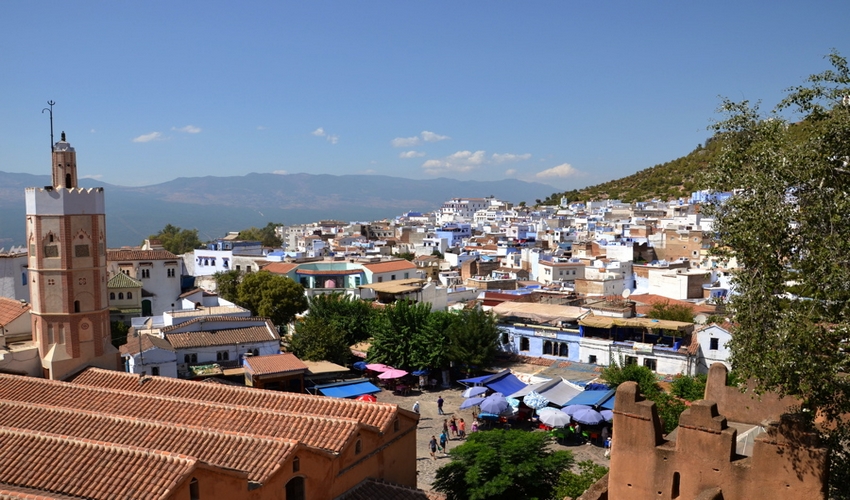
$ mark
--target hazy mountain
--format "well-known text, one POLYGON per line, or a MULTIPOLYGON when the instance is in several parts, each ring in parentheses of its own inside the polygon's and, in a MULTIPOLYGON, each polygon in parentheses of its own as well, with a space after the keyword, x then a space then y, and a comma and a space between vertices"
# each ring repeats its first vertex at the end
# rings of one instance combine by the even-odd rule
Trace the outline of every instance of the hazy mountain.
MULTIPOLYGON (((185 228, 198 228, 202 240, 223 236, 228 231, 235 231, 253 226, 261 227, 272 221, 290 224, 332 219, 347 221, 389 218, 407 211, 429 211, 437 209, 445 201, 454 197, 484 197, 490 195, 516 203, 525 201, 531 204, 537 199, 546 198, 554 189, 549 185, 513 180, 489 181, 460 181, 444 178, 428 180, 416 180, 386 176, 366 175, 345 175, 341 176, 301 174, 280 175, 251 173, 244 176, 179 178, 162 184, 139 187, 126 187, 111 185, 91 179, 81 179, 80 184, 85 187, 103 186, 106 190, 107 224, 108 245, 112 247, 137 244, 169 223, 185 228)), ((50 176, 0 172, 0 248, 23 244, 25 212, 24 188, 39 187, 50 183, 50 176)))

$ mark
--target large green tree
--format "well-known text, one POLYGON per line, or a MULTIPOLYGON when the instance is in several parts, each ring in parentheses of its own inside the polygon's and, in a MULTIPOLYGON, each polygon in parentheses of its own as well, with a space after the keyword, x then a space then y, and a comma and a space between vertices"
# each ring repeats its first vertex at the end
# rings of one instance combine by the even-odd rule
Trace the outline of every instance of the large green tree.
POLYGON ((328 361, 342 365, 347 364, 351 355, 345 332, 341 329, 339 324, 325 319, 308 314, 304 319, 296 324, 295 331, 290 340, 290 349, 299 359, 311 361, 328 361))
POLYGON ((241 240, 252 241, 260 241, 263 246, 276 248, 280 248, 282 245, 282 241, 276 232, 276 228, 282 225, 280 224, 271 222, 262 228, 253 227, 240 231, 236 238, 241 240))
POLYGON ((449 344, 448 356, 450 360, 462 366, 483 368, 488 367, 494 362, 497 349, 498 341, 501 331, 498 325, 495 315, 478 307, 464 309, 459 312, 457 320, 453 322, 448 332, 449 344))
POLYGON ((329 323, 335 324, 344 333, 346 342, 350 345, 367 340, 370 336, 370 329, 372 318, 376 311, 373 307, 371 302, 361 300, 339 293, 314 295, 309 301, 309 316, 320 318, 329 323))
POLYGON ((373 340, 368 355, 369 361, 386 364, 401 369, 418 369, 417 362, 421 358, 421 354, 414 354, 414 346, 421 345, 413 340, 427 332, 426 323, 431 312, 429 303, 416 303, 405 300, 400 300, 384 308, 380 313, 375 315, 371 326, 373 340))
POLYGON ((438 470, 433 485, 436 490, 445 494, 449 500, 490 500, 547 499, 551 498, 562 472, 571 466, 573 461, 572 454, 566 451, 552 451, 548 446, 551 438, 545 433, 516 430, 493 430, 470 434, 466 442, 450 451, 452 461, 438 470))
POLYGON ((242 306, 252 311, 254 315, 270 318, 275 325, 280 326, 288 324, 296 315, 308 309, 308 303, 302 286, 289 278, 271 273, 267 271, 245 274, 237 288, 237 303, 242 306))
POLYGON ((850 388, 848 348, 850 333, 850 139, 850 69, 845 58, 835 52, 828 56, 832 69, 810 76, 805 84, 788 89, 786 97, 769 113, 763 113, 756 104, 726 100, 721 104, 722 119, 713 127, 724 146, 709 170, 707 180, 715 190, 736 189, 732 198, 711 208, 721 249, 728 258, 734 258, 740 266, 732 278, 736 293, 731 296, 727 311, 732 312, 735 326, 730 344, 733 365, 741 377, 755 379, 760 390, 771 390, 800 398, 807 415, 818 413, 832 422, 826 436, 832 444, 832 493, 835 498, 848 498, 850 494, 836 491, 836 484, 847 485, 847 416, 850 412, 850 388))
POLYGON ((221 298, 234 303, 238 301, 238 287, 242 277, 242 272, 237 270, 231 270, 224 272, 217 272, 214 276, 217 292, 221 298))
POLYGON ((197 248, 203 247, 203 243, 199 239, 197 229, 183 229, 168 223, 159 233, 149 236, 149 239, 158 239, 166 250, 176 255, 180 255, 191 251, 197 248))

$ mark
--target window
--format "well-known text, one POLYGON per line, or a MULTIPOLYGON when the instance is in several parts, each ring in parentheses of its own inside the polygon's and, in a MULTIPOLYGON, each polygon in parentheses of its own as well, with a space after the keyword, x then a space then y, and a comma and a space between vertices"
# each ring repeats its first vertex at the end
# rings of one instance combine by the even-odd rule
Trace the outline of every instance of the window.
POLYGON ((23 274, 22 272, 22 286, 27 286, 27 276, 25 271, 23 274))
POLYGON ((591 364, 597 364, 597 356, 595 355, 590 355, 588 359, 588 363, 591 364))
POLYGON ((81 307, 80 302, 79 300, 75 301, 74 302, 74 311, 75 313, 79 313, 81 311, 81 307))
POLYGON ((523 351, 528 351, 529 349, 529 339, 526 337, 521 337, 520 340, 520 350, 523 351))
POLYGON ((360 439, 358 439, 355 444, 355 454, 360 454, 362 450, 362 443, 360 439))
POLYGON ((150 278, 150 270, 148 269, 142 269, 141 271, 141 275, 142 279, 146 279, 150 278))
POLYGON ((114 292, 110 292, 109 297, 110 300, 115 300, 116 298, 116 296, 114 292))
POLYGON ((52 324, 48 324, 47 341, 48 344, 50 345, 54 344, 55 341, 54 336, 54 327, 52 324))
POLYGON ((260 349, 256 348, 251 351, 253 356, 259 356, 259 350, 260 349))
POLYGON ((636 365, 638 360, 638 358, 633 356, 626 356, 625 359, 625 364, 628 365, 636 365))
POLYGON ((409 273, 405 272, 407 273, 404 273, 404 279, 408 279, 409 277, 409 273))
POLYGON ((501 335, 501 343, 504 344, 508 344, 510 339, 509 338, 509 334, 506 332, 502 332, 501 335))
POLYGON ((227 351, 218 351, 216 354, 217 361, 225 361, 229 360, 229 352, 227 351))
POLYGON ((199 484, 197 478, 192 478, 190 482, 189 491, 190 489, 190 500, 200 500, 199 484))
POLYGON ((392 274, 394 275, 391 275, 391 281, 396 279, 396 275, 392 274))
POLYGON ((151 367, 151 375, 154 376, 159 376, 160 374, 160 370, 158 366, 153 366, 155 367, 151 367))
POLYGON ((241 270, 241 265, 236 265, 236 270, 239 271, 241 270))
POLYGON ((59 257, 58 246, 56 245, 45 245, 44 250, 45 257, 52 258, 54 258, 59 257))
POLYGON ((718 350, 719 348, 719 339, 715 338, 711 338, 710 341, 710 345, 709 349, 712 350, 718 350))
POLYGON ((355 287, 359 287, 361 284, 361 277, 359 276, 355 276, 354 279, 354 283, 355 287))
POLYGON ((655 371, 657 370, 657 361, 656 359, 646 358, 643 363, 645 367, 649 368, 650 370, 655 371))
POLYGON ((548 341, 544 341, 542 353, 545 355, 549 355, 553 354, 553 351, 552 342, 547 340, 548 341))
POLYGON ((395 419, 393 423, 393 428, 394 432, 398 432, 400 428, 399 420, 397 419, 395 419))
POLYGON ((383 282, 383 277, 381 277, 379 276, 377 280, 378 284, 379 283, 383 282))
POLYGON ((75 253, 75 257, 89 257, 90 253, 89 246, 85 244, 81 245, 75 245, 74 248, 75 253))
POLYGON ((197 363, 197 355, 196 353, 192 353, 190 354, 185 354, 184 357, 184 363, 188 364, 191 363, 197 363))
POLYGON ((300 459, 299 457, 295 457, 293 458, 292 467, 292 473, 296 473, 300 471, 300 459))
POLYGON ((127 292, 126 298, 128 299, 132 299, 133 298, 132 296, 132 292, 127 292))
POLYGON ((168 268, 167 271, 167 277, 175 277, 175 269, 173 268, 168 268))
POLYGON ((123 300, 124 299, 124 295, 123 292, 119 292, 118 294, 118 298, 119 300, 123 300))
POLYGON ((559 346, 559 350, 558 355, 561 357, 568 357, 569 355, 569 347, 568 343, 560 343, 559 346))

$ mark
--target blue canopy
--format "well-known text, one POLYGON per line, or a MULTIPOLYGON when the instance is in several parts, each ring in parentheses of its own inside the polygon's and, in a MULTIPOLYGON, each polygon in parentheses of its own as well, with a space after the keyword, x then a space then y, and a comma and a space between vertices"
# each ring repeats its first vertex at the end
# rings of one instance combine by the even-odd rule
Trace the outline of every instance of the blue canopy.
POLYGON ((613 393, 608 399, 599 404, 600 407, 609 410, 613 410, 614 408, 615 397, 613 393))
POLYGON ((331 384, 319 385, 315 386, 316 390, 325 396, 339 398, 353 398, 365 394, 373 394, 381 392, 381 389, 366 380, 356 380, 352 381, 331 384))
POLYGON ((528 385, 521 381, 508 370, 504 371, 489 378, 481 383, 493 391, 505 394, 512 394, 526 387, 528 385))
POLYGON ((493 375, 483 375, 485 376, 481 376, 467 379, 458 380, 458 382, 465 384, 479 384, 483 382, 485 380, 491 377, 493 375))
POLYGON ((613 396, 615 392, 614 390, 590 390, 588 391, 584 391, 579 394, 567 402, 565 406, 580 404, 590 406, 597 406, 610 400, 613 408, 613 396))
POLYGON ((410 373, 415 376, 420 376, 427 375, 430 373, 430 369, 425 368, 414 371, 410 373))

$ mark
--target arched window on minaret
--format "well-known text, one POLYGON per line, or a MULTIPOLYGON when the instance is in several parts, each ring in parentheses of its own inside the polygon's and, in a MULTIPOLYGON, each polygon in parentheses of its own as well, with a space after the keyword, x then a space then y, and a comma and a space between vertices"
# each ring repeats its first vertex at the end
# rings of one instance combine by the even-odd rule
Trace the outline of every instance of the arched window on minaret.
POLYGON ((72 187, 72 178, 70 173, 66 173, 65 178, 65 186, 67 189, 71 189, 72 187))
POLYGON ((77 301, 74 301, 74 311, 75 313, 79 313, 81 310, 81 305, 79 300, 75 300, 77 301))

